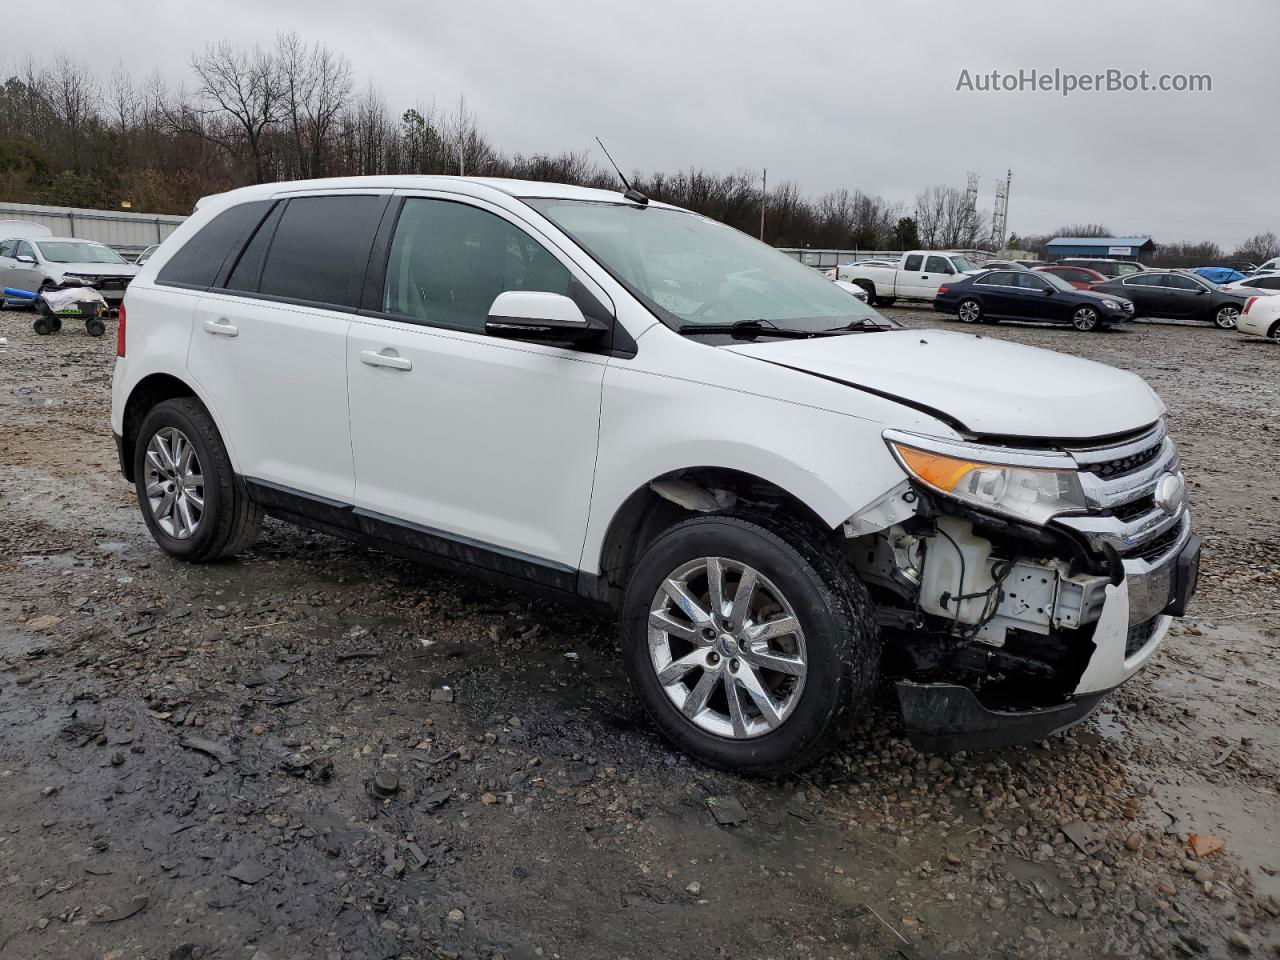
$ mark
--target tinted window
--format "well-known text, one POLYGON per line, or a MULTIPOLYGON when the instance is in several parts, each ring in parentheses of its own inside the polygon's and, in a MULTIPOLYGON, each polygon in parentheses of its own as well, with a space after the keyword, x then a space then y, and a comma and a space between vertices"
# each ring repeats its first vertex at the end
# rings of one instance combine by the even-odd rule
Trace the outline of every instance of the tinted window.
POLYGON ((206 288, 215 281, 229 255, 237 251, 270 206, 270 201, 256 201, 231 207, 216 216, 184 244, 169 260, 160 271, 156 279, 157 283, 206 288))
POLYGON ((1252 286, 1265 289, 1280 290, 1280 276, 1274 276, 1260 279, 1251 284, 1252 286))
POLYGON ((14 248, 16 246, 15 241, 11 240, 0 242, 0 256, 7 257, 12 257, 14 248))
POLYGON ((1168 274, 1163 276, 1162 281, 1162 285, 1172 288, 1192 291, 1204 289, 1204 287, 1191 277, 1179 274, 1168 274))
POLYGON ((475 207, 451 201, 411 198, 406 200, 398 221, 389 256, 383 299, 383 312, 405 316, 433 324, 482 332, 495 296, 507 290, 538 291, 572 295, 570 272, 536 240, 504 219, 475 207))
POLYGON ((362 280, 368 257, 370 239, 387 198, 367 196, 331 196, 296 198, 287 203, 274 234, 262 271, 258 291, 265 295, 339 306, 357 306, 359 290, 352 291, 353 279, 362 280))
POLYGON ((1160 275, 1152 273, 1141 273, 1126 277, 1123 281, 1124 286, 1159 286, 1160 275))
POLYGON ((903 269, 909 271, 919 271, 923 260, 923 256, 918 254, 907 256, 904 264, 903 269))
POLYGON ((1044 290, 1049 288, 1048 282, 1042 278, 1035 275, 1029 272, 1018 272, 1008 275, 1012 278, 1014 285, 1024 289, 1039 290, 1044 290))
POLYGON ((954 271, 949 261, 945 258, 938 256, 928 256, 926 263, 925 271, 940 273, 953 273, 954 271))
POLYGON ((1013 272, 993 272, 982 277, 975 282, 982 285, 1013 286, 1015 285, 1013 272))
POLYGON ((257 291, 267 248, 270 243, 285 207, 285 203, 279 203, 259 226, 244 249, 223 286, 228 290, 249 291, 257 291))

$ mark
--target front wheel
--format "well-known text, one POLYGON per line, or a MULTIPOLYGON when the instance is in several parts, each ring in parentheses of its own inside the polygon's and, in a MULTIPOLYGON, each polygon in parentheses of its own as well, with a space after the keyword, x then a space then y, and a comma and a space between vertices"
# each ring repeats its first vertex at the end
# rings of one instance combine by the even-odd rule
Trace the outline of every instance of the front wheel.
POLYGON ((143 420, 133 452, 136 493, 147 526, 160 547, 173 556, 193 562, 215 561, 247 549, 257 537, 263 515, 259 506, 249 498, 243 484, 235 474, 223 442, 209 413, 194 397, 167 400, 154 407, 143 420))
POLYGON ((957 310, 957 315, 960 321, 969 324, 977 323, 983 319, 983 313, 981 303, 975 299, 966 299, 959 304, 957 310))
POLYGON ((620 623, 627 670, 644 706, 660 730, 679 747, 708 764, 745 773, 774 775, 801 767, 833 748, 872 699, 879 672, 880 644, 869 597, 846 559, 820 532, 793 520, 706 516, 685 521, 665 532, 644 552, 628 584, 620 623))
POLYGON ((1071 325, 1077 330, 1083 332, 1091 332, 1100 329, 1100 320, 1099 315, 1093 307, 1079 307, 1072 315, 1071 325))
POLYGON ((1218 329, 1229 330, 1236 328, 1240 313, 1239 308, 1231 305, 1227 305, 1218 309, 1213 318, 1213 323, 1218 329))

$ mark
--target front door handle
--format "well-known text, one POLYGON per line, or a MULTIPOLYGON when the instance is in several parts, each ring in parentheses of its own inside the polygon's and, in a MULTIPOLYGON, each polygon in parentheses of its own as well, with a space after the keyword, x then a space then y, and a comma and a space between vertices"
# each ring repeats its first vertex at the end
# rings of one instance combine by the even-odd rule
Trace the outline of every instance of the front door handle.
POLYGON ((205 320, 203 326, 206 332, 210 334, 233 337, 238 336, 238 328, 230 323, 227 318, 223 317, 216 320, 205 320))
POLYGON ((368 365, 406 371, 411 370, 413 365, 411 360, 393 353, 377 352, 370 350, 363 350, 361 354, 361 361, 368 365))

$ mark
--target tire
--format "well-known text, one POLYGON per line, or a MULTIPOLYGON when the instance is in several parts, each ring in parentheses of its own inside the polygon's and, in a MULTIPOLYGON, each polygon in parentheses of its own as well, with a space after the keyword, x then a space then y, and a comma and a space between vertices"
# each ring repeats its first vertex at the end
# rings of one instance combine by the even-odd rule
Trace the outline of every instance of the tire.
POLYGON ((663 734, 684 751, 709 765, 746 774, 777 775, 802 767, 834 748, 872 701, 879 675, 880 641, 870 598, 846 557, 828 540, 830 535, 794 518, 710 515, 683 521, 659 536, 645 551, 629 580, 622 607, 621 638, 626 667, 644 707, 663 734), (710 562, 722 571, 723 597, 721 630, 696 630, 691 626, 712 616, 710 562), (736 640, 768 621, 784 621, 790 613, 799 628, 746 648, 736 640), (757 574, 745 625, 734 627, 734 603, 747 567, 757 574), (693 615, 684 615, 665 585, 673 581, 686 584, 686 597, 698 606, 693 615), (731 690, 741 706, 735 711, 730 699, 731 690), (769 669, 770 662, 787 668, 780 672, 769 669), (705 683, 709 696, 697 698, 705 683))
POLYGON ((1076 309, 1072 315, 1071 324, 1078 332, 1096 332, 1102 329, 1101 319, 1096 309, 1088 306, 1083 306, 1076 309))
POLYGON ((1271 328, 1268 334, 1269 338, 1280 345, 1280 320, 1271 327, 1271 328))
POLYGON ((55 328, 52 320, 48 317, 42 316, 34 321, 33 326, 34 331, 40 336, 48 335, 54 332, 55 328))
POLYGON ((1213 315, 1212 320, 1215 327, 1224 330, 1231 330, 1236 328, 1240 312, 1239 308, 1233 305, 1223 305, 1217 309, 1213 315))
POLYGON ((853 281, 857 286, 864 290, 867 295, 868 301, 868 305, 873 306, 877 305, 879 301, 876 296, 874 282, 863 280, 853 281))
POLYGON ((983 320, 983 311, 981 303, 977 299, 970 298, 961 301, 957 307, 957 316, 960 321, 964 323, 971 324, 979 322, 983 320))
POLYGON ((86 332, 93 337, 101 337, 105 332, 105 325, 102 320, 94 318, 86 321, 86 332))
POLYGON ((137 497, 145 521, 157 544, 168 554, 190 562, 213 562, 246 550, 255 541, 262 521, 262 509, 249 496, 241 480, 236 476, 216 426, 206 409, 194 397, 165 400, 151 409, 142 421, 132 453, 137 497), (149 462, 149 448, 155 443, 170 454, 178 453, 179 469, 161 469, 154 465, 164 462, 163 455, 149 462), (194 456, 188 460, 183 452, 188 443, 194 456), (200 484, 186 485, 192 476, 201 478, 200 484), (152 497, 147 490, 158 483, 152 497), (192 496, 201 503, 198 510, 192 496))

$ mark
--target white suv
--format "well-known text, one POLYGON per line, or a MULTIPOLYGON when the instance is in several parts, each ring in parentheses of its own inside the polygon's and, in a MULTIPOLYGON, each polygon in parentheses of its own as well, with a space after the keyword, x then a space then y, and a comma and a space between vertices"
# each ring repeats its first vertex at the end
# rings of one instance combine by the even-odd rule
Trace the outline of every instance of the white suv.
POLYGON ((265 513, 404 554, 608 604, 619 613, 624 660, 643 704, 666 736, 707 763, 769 774, 802 765, 832 746, 873 699, 881 675, 895 679, 907 733, 924 748, 984 747, 1034 739, 1078 721, 1149 659, 1194 590, 1200 542, 1190 529, 1184 481, 1158 398, 1139 377, 1085 361, 965 333, 902 329, 810 269, 731 228, 637 195, 533 182, 427 177, 378 177, 255 186, 209 198, 143 267, 128 293, 113 387, 113 430, 147 524, 163 550, 190 561, 213 561, 247 549, 265 513))

